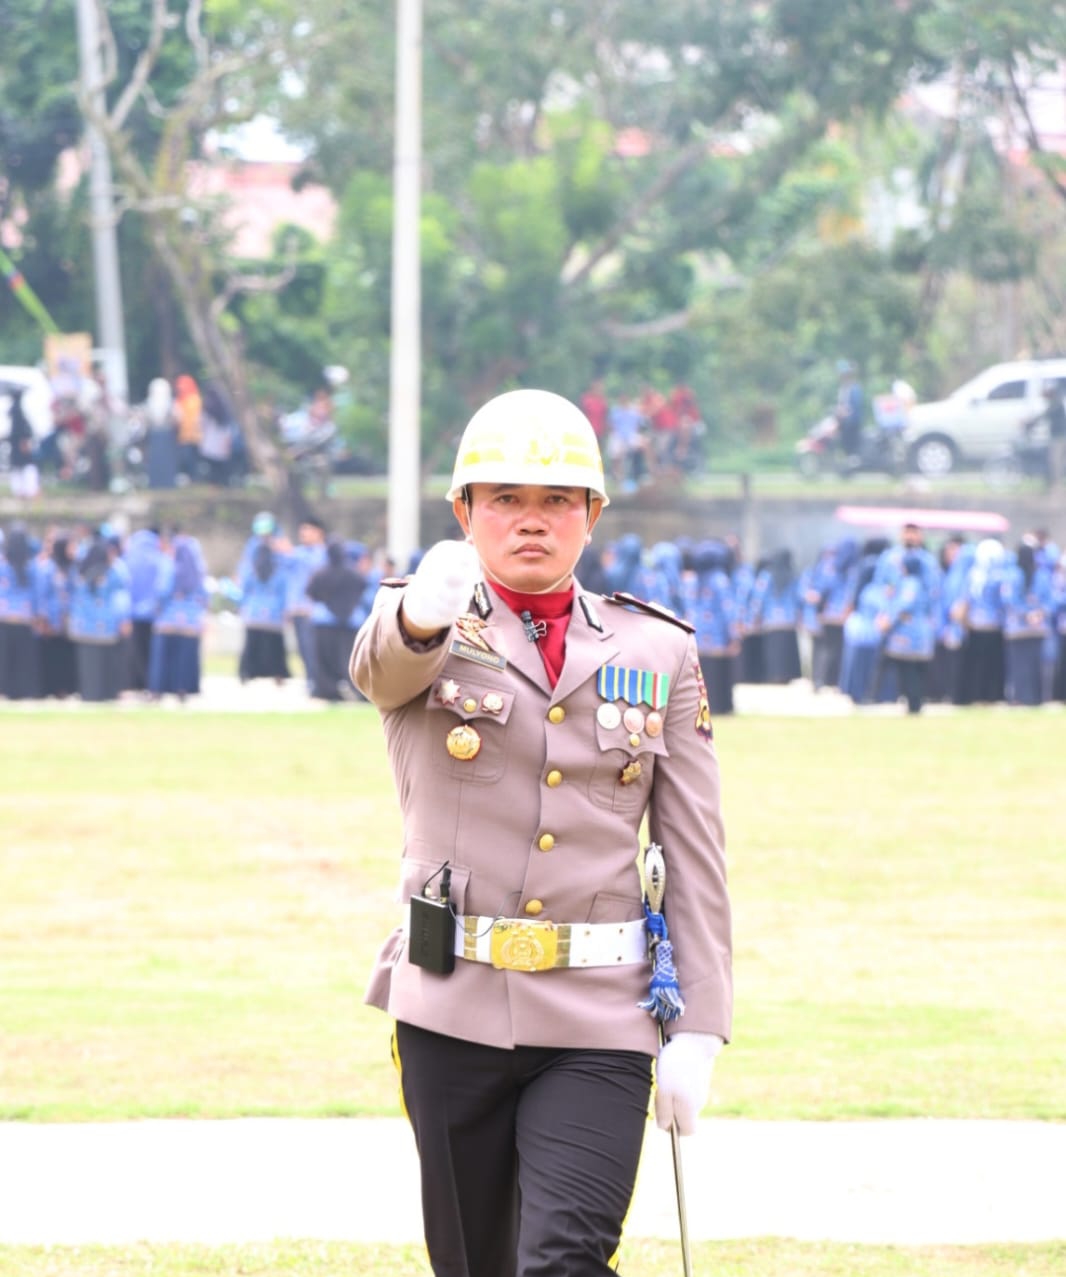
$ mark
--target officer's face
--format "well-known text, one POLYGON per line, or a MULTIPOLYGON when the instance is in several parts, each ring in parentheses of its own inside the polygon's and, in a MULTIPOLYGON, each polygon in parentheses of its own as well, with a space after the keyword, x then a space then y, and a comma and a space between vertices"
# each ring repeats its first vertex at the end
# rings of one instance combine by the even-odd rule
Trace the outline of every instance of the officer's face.
POLYGON ((474 484, 469 486, 470 502, 469 510, 460 497, 452 504, 457 518, 474 545, 489 578, 519 592, 534 593, 565 588, 601 511, 601 502, 595 498, 588 507, 585 488, 556 486, 488 484, 474 484))

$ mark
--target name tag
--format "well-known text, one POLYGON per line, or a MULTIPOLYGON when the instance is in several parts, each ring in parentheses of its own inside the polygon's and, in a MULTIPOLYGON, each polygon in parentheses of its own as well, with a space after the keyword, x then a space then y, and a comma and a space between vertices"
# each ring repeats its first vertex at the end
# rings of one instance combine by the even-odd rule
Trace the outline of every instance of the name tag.
POLYGON ((484 648, 480 648, 457 637, 452 642, 449 649, 451 654, 478 664, 499 670, 505 670, 507 666, 506 658, 500 654, 484 648))

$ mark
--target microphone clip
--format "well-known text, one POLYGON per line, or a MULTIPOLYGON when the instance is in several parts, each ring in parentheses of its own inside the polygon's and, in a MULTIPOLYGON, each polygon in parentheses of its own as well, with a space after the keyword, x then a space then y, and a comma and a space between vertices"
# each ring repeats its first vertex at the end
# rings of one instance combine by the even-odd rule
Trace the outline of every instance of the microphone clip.
POLYGON ((527 641, 534 643, 545 637, 547 630, 547 624, 545 620, 534 621, 530 610, 524 610, 520 616, 527 641))

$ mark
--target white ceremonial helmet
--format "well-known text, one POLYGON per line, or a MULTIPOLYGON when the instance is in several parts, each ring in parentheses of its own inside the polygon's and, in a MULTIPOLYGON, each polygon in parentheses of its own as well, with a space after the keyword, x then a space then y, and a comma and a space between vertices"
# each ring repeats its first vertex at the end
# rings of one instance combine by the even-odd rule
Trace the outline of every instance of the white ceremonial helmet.
POLYGON ((499 394, 481 407, 471 418, 460 441, 447 500, 455 500, 470 483, 492 483, 552 485, 586 488, 606 506, 610 502, 606 492, 602 460, 596 435, 587 417, 574 403, 552 392, 535 389, 520 389, 499 394))

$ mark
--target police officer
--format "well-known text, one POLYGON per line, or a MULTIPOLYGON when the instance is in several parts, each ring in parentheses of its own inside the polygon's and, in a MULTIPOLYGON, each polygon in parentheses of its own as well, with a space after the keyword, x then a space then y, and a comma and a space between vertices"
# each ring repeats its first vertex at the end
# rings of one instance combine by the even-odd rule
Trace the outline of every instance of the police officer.
POLYGON ((431 546, 411 579, 382 589, 352 651, 351 678, 381 713, 405 823, 401 882, 408 920, 384 943, 366 999, 394 1017, 402 1093, 420 1154, 425 1239, 436 1277, 590 1277, 611 1272, 637 1170, 657 1055, 657 1123, 691 1133, 708 1092, 714 1055, 731 1031, 730 925, 716 755, 695 643, 688 625, 648 606, 587 595, 572 573, 607 500, 598 445, 588 419, 570 402, 546 391, 518 390, 491 399, 470 420, 461 441, 448 497, 466 539, 431 546), (666 859, 665 912, 686 1010, 663 1030, 644 1008, 650 980, 639 873, 639 832, 644 815, 666 859))

